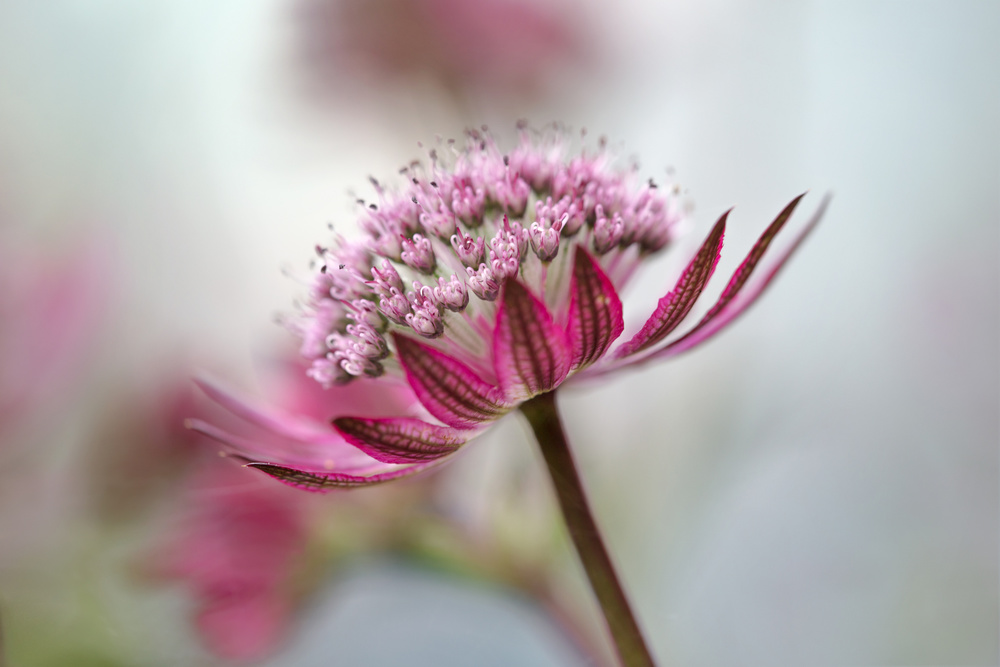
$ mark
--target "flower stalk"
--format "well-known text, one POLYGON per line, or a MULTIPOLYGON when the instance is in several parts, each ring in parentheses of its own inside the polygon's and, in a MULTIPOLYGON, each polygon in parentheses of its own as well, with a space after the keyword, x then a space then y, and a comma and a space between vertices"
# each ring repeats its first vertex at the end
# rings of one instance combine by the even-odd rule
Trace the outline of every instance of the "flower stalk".
POLYGON ((588 503, 555 403, 555 392, 547 392, 534 397, 521 405, 520 409, 529 422, 543 455, 569 532, 592 589, 599 603, 623 667, 654 667, 654 662, 612 563, 588 503))

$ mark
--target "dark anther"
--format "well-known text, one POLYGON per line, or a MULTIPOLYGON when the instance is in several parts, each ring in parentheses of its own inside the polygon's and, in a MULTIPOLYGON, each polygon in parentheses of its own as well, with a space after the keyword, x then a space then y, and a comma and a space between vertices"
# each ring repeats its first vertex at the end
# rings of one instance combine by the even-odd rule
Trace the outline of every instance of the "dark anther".
POLYGON ((504 154, 503 161, 505 165, 505 166, 509 166, 509 156, 504 154))
POLYGON ((374 204, 370 204, 369 207, 372 210, 377 210, 377 206, 374 204))

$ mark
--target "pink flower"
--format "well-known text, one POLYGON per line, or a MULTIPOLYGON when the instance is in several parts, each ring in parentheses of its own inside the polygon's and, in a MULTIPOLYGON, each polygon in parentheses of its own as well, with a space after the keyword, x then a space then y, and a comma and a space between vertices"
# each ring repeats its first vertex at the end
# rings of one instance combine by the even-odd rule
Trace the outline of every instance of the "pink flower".
POLYGON ((511 0, 306 0, 299 11, 305 58, 311 73, 326 85, 345 72, 361 77, 430 78, 450 91, 467 93, 472 89, 509 95, 535 93, 558 66, 582 63, 589 47, 581 29, 581 11, 556 2, 540 3, 511 0))
POLYGON ((518 147, 503 154, 489 135, 473 131, 450 160, 431 150, 429 165, 409 167, 405 187, 395 192, 375 183, 377 202, 364 206, 358 223, 366 236, 356 242, 337 237, 331 246, 317 248, 322 264, 313 284, 309 309, 295 325, 304 340, 302 352, 311 362, 310 375, 332 391, 325 403, 335 429, 303 430, 282 419, 270 419, 209 388, 217 401, 287 440, 285 446, 262 448, 252 439, 238 438, 203 423, 195 427, 241 450, 251 466, 296 487, 317 491, 377 483, 418 472, 442 460, 522 403, 571 382, 674 356, 695 347, 723 329, 755 301, 818 220, 825 205, 782 253, 755 271, 802 197, 794 198, 763 233, 708 311, 682 334, 674 333, 689 315, 713 273, 720 255, 728 212, 721 216, 675 283, 642 326, 624 336, 623 306, 618 293, 644 261, 669 245, 683 217, 674 189, 639 183, 635 169, 618 170, 606 150, 570 155, 565 136, 557 130, 537 136, 524 130, 518 147), (317 465, 316 451, 342 451, 317 465), (426 247, 418 260, 406 257, 417 245, 426 247), (345 386, 355 405, 342 404, 345 386), (406 396, 396 413, 385 409, 406 396), (357 449, 347 456, 345 442, 357 449))
POLYGON ((159 577, 185 581, 198 598, 196 624, 200 635, 213 652, 226 658, 241 660, 257 659, 272 651, 284 636, 294 607, 291 576, 300 560, 308 535, 307 511, 302 495, 274 484, 261 484, 262 478, 247 475, 245 470, 216 459, 200 467, 185 492, 185 506, 177 528, 157 551, 153 569, 159 577))
MULTIPOLYGON (((285 637, 302 593, 293 586, 304 566, 304 550, 315 532, 316 499, 274 483, 213 454, 196 464, 194 473, 180 492, 174 523, 153 557, 152 571, 159 578, 184 581, 197 598, 196 624, 200 635, 212 652, 232 660, 256 660, 272 652, 285 637)), ((329 393, 305 375, 302 365, 284 364, 279 375, 293 379, 280 388, 282 409, 265 408, 235 397, 208 380, 198 381, 204 392, 217 401, 203 407, 201 416, 212 421, 211 427, 200 419, 190 420, 198 430, 239 445, 244 453, 281 454, 303 466, 333 466, 360 473, 379 465, 329 429, 326 417, 329 393), (232 411, 219 410, 221 404, 232 411)), ((357 386, 334 387, 332 393, 350 412, 370 405, 376 397, 357 391, 357 386)), ((404 395, 399 400, 391 388, 378 394, 384 410, 394 413, 406 409, 413 394, 401 383, 404 395)), ((179 439, 175 444, 186 449, 187 443, 179 439)))

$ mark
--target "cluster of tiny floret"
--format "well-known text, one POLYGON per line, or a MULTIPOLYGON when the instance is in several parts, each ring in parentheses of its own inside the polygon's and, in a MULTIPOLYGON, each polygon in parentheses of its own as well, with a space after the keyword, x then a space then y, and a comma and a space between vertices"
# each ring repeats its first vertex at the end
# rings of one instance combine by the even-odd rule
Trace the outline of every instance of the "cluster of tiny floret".
POLYGON ((559 130, 538 134, 522 130, 521 142, 505 155, 487 132, 469 131, 464 147, 452 141, 429 152, 428 164, 414 163, 400 171, 406 180, 401 188, 389 189, 372 178, 378 201, 370 203, 359 200, 361 240, 349 240, 338 236, 330 247, 316 247, 320 265, 311 285, 306 313, 292 324, 303 339, 301 351, 312 363, 309 374, 324 385, 346 382, 355 377, 383 375, 393 352, 386 334, 391 328, 432 340, 446 334, 453 317, 468 318, 490 312, 505 280, 550 265, 574 243, 583 244, 603 265, 633 263, 664 248, 672 240, 682 213, 674 190, 640 183, 636 168, 616 169, 602 141, 600 150, 568 157, 566 135, 559 130))

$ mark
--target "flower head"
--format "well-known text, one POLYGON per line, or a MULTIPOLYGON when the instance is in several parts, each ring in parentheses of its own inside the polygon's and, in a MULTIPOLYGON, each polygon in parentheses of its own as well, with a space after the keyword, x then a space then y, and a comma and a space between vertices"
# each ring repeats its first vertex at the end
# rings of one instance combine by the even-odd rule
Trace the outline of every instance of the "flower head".
MULTIPOLYGON (((802 197, 792 200, 764 232, 705 316, 681 335, 671 336, 691 311, 713 273, 720 256, 728 212, 717 221, 672 288, 638 330, 618 342, 625 329, 620 291, 644 260, 670 245, 684 216, 675 189, 640 182, 636 169, 617 169, 607 149, 570 155, 565 135, 558 131, 536 135, 524 129, 518 147, 504 154, 489 134, 471 131, 464 146, 448 145, 448 157, 431 150, 428 164, 405 168, 406 184, 395 192, 376 183, 377 203, 363 204, 359 225, 365 234, 360 240, 339 239, 319 252, 323 263, 316 275, 307 312, 293 324, 303 339, 302 353, 311 361, 310 375, 325 386, 348 385, 369 394, 410 393, 409 408, 389 417, 369 414, 376 402, 353 414, 331 400, 330 411, 338 436, 383 466, 366 475, 344 468, 307 467, 284 452, 274 452, 276 462, 253 460, 248 464, 293 485, 315 491, 374 483, 417 472, 452 454, 496 420, 534 396, 555 390, 566 382, 672 356, 698 345, 728 324, 757 298, 817 220, 818 215, 756 281, 750 278, 802 197)), ((219 440, 233 442, 225 433, 214 433, 219 440)))

